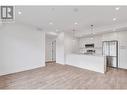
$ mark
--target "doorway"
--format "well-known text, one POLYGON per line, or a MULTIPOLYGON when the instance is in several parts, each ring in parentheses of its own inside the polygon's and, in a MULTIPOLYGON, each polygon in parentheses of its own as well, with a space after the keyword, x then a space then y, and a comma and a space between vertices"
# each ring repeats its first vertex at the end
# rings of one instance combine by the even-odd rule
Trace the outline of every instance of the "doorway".
POLYGON ((45 59, 46 65, 49 64, 55 63, 56 61, 56 36, 54 36, 46 34, 45 47, 45 51, 46 49, 45 54, 45 59))
POLYGON ((51 53, 52 57, 51 55, 52 59, 52 62, 55 63, 56 61, 56 40, 55 40, 53 41, 52 42, 52 47, 51 45, 52 51, 51 53))

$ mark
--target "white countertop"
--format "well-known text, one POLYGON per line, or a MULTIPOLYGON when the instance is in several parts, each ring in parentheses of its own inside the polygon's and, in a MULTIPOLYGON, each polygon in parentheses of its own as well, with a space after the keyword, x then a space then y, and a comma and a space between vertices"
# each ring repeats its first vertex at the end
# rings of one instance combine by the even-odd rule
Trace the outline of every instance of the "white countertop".
POLYGON ((91 56, 102 56, 103 58, 103 55, 99 54, 88 54, 76 53, 72 53, 72 55, 78 55, 91 56))

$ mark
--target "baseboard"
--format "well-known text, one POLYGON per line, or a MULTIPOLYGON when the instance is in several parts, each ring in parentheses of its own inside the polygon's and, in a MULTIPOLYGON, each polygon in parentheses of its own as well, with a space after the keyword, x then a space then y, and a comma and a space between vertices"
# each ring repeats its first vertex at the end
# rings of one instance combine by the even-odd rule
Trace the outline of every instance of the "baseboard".
POLYGON ((46 61, 46 63, 55 63, 57 61, 46 61))
POLYGON ((45 67, 45 64, 43 65, 32 67, 22 69, 10 71, 2 72, 1 71, 0 76, 8 75, 18 73, 31 70, 39 68, 45 67))

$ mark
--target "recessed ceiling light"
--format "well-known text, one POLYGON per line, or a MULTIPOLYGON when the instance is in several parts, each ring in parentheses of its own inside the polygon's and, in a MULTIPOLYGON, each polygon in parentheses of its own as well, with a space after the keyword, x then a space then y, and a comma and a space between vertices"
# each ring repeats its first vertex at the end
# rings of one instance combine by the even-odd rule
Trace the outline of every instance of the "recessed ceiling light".
POLYGON ((20 11, 18 11, 19 16, 21 14, 23 13, 20 11))
POLYGON ((121 7, 118 7, 114 8, 118 11, 120 8, 121 7))
POLYGON ((76 22, 73 24, 77 25, 79 23, 76 22))
POLYGON ((56 33, 57 32, 60 30, 56 29, 56 33))
POLYGON ((50 25, 54 24, 52 23, 54 22, 49 22, 50 25))
POLYGON ((113 18, 113 21, 116 21, 116 18, 113 18))

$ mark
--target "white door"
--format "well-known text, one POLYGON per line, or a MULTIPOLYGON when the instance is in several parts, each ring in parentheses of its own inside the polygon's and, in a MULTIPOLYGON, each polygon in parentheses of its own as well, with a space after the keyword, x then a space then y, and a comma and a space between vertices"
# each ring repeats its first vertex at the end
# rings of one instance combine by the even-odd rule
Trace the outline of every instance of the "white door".
POLYGON ((56 61, 56 41, 53 41, 52 44, 52 61, 56 61))

